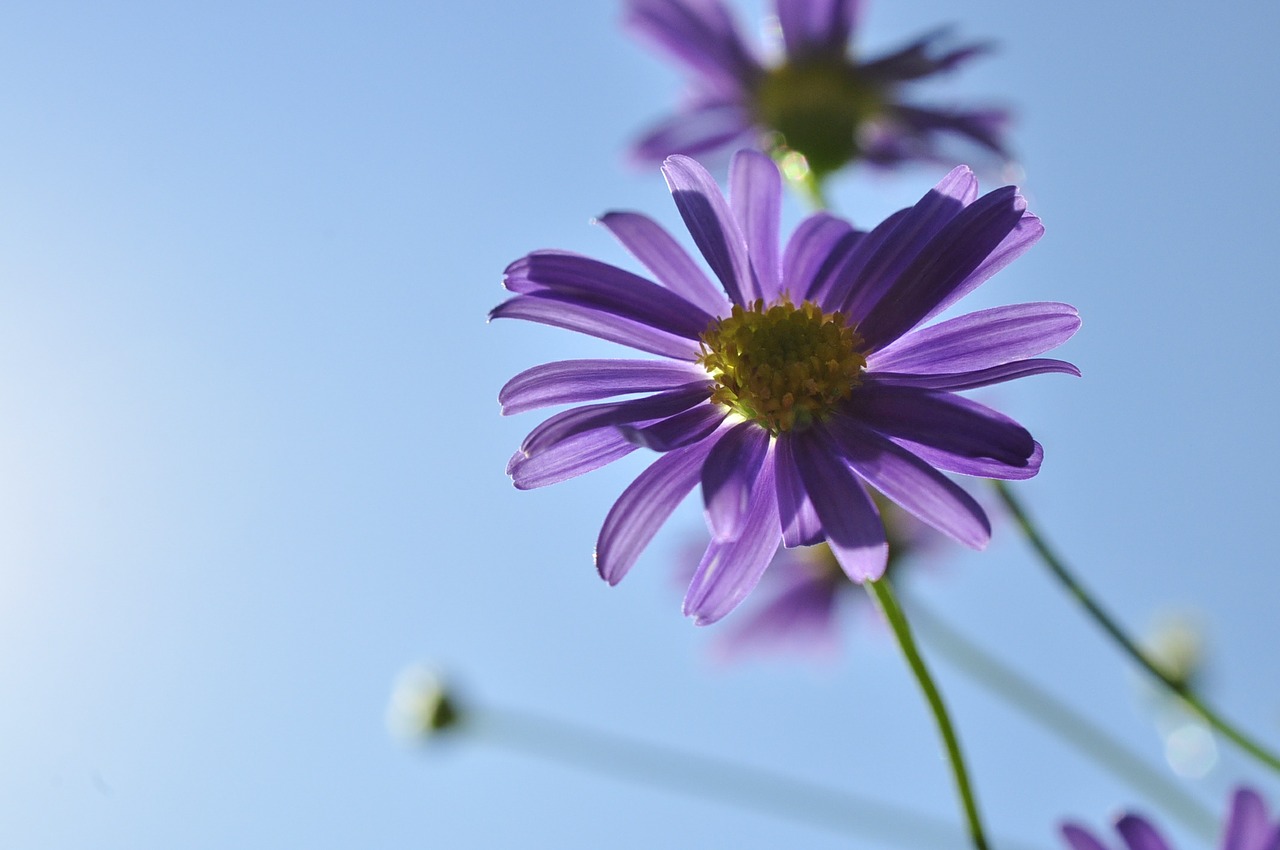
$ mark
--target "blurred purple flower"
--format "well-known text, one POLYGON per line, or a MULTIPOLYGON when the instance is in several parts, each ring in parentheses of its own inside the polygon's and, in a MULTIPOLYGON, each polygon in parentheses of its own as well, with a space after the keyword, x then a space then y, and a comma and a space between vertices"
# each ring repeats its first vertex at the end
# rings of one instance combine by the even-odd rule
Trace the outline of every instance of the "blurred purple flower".
MULTIPOLYGON (((1247 788, 1238 788, 1233 794, 1219 850, 1280 850, 1280 823, 1270 820, 1265 803, 1257 793, 1247 788)), ((1128 850, 1172 850, 1172 845, 1168 843, 1148 820, 1137 815, 1129 813, 1120 817, 1114 825, 1128 850)), ((1071 850, 1108 850, 1090 831, 1073 823, 1065 823, 1060 830, 1071 850)))
POLYGON ((620 581, 679 502, 700 482, 712 538, 685 597, 684 612, 704 625, 724 617, 753 589, 781 542, 790 547, 828 542, 845 572, 857 582, 882 576, 888 557, 885 531, 862 480, 932 527, 975 549, 987 545, 991 527, 979 504, 938 470, 1019 480, 1037 474, 1043 452, 1024 427, 954 392, 1047 372, 1080 373, 1070 363, 1034 357, 1070 338, 1080 324, 1074 307, 1045 302, 988 309, 920 328, 1037 242, 1043 228, 1013 186, 978 197, 976 180, 968 168, 957 168, 919 201, 865 234, 830 214, 813 214, 799 225, 783 252, 779 250, 780 174, 767 156, 744 150, 732 160, 727 201, 706 169, 687 157, 673 156, 662 166, 679 212, 724 291, 718 290, 677 242, 653 220, 635 213, 611 212, 600 220, 662 283, 564 251, 538 251, 508 266, 503 284, 516 295, 492 310, 491 318, 517 318, 575 330, 668 358, 664 360, 575 360, 535 366, 510 380, 498 395, 504 414, 636 393, 653 395, 570 409, 548 418, 528 435, 506 468, 518 489, 540 487, 580 475, 646 446, 663 454, 623 492, 604 522, 595 551, 598 571, 610 584, 620 581))
POLYGON ((681 110, 649 131, 633 148, 636 158, 652 163, 672 154, 700 155, 754 145, 778 156, 793 151, 802 155, 818 179, 856 159, 884 167, 915 160, 958 162, 966 158, 944 150, 946 143, 960 138, 1002 158, 1008 157, 1002 137, 1008 118, 1005 110, 935 108, 908 102, 903 92, 912 83, 956 67, 987 48, 978 44, 944 48, 944 31, 930 33, 892 53, 864 61, 853 55, 848 44, 856 29, 860 0, 773 0, 785 54, 777 64, 768 64, 741 38, 734 18, 722 0, 627 0, 626 25, 692 71, 691 91, 681 110))

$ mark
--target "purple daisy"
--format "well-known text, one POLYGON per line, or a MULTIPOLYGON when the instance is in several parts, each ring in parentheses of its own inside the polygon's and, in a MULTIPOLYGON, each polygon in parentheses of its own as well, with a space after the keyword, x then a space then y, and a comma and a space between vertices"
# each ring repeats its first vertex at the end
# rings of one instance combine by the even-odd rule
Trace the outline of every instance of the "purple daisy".
POLYGON ((911 514, 967 546, 983 548, 991 530, 981 506, 940 471, 1020 480, 1037 474, 1043 453, 1026 428, 955 392, 1046 372, 1080 373, 1069 363, 1033 357, 1067 340, 1080 325, 1075 308, 1055 302, 992 308, 921 327, 1029 248, 1044 230, 1013 186, 978 197, 976 179, 966 167, 957 168, 918 202, 865 233, 827 213, 807 217, 779 252, 780 175, 770 158, 743 150, 731 162, 727 200, 705 168, 687 157, 673 156, 662 167, 677 207, 721 290, 667 232, 645 215, 615 211, 599 220, 660 282, 563 250, 534 252, 507 267, 503 284, 516 295, 492 310, 491 318, 517 318, 575 330, 662 356, 665 360, 576 360, 539 365, 511 379, 498 395, 504 414, 637 393, 652 395, 572 408, 546 420, 528 435, 506 469, 519 489, 545 486, 591 471, 644 446, 663 454, 624 491, 605 519, 596 548, 596 568, 611 585, 621 580, 677 504, 700 482, 712 538, 684 599, 684 612, 703 625, 721 619, 755 586, 778 547, 828 543, 845 573, 858 582, 882 576, 889 556, 885 531, 863 480, 911 514))
POLYGON ((910 83, 952 69, 986 49, 978 44, 944 48, 942 32, 931 33, 890 54, 863 61, 850 52, 849 43, 857 24, 859 0, 773 0, 785 52, 778 64, 767 63, 742 39, 732 14, 721 0, 627 0, 626 24, 692 71, 691 91, 682 109, 649 131, 633 148, 636 158, 651 163, 673 154, 698 155, 756 145, 776 155, 800 153, 817 179, 856 159, 885 167, 914 160, 959 162, 944 150, 945 141, 963 139, 1003 158, 1008 156, 1001 137, 1009 116, 1001 109, 947 109, 909 103, 903 96, 910 83))
MULTIPOLYGON (((1280 822, 1270 821, 1265 803, 1257 793, 1247 788, 1238 788, 1233 794, 1219 850, 1280 850, 1280 822)), ((1116 821, 1115 828, 1121 837, 1127 850, 1173 850, 1171 846, 1147 819, 1128 812, 1116 821)), ((1087 830, 1073 823, 1066 823, 1060 829, 1071 850, 1107 850, 1106 846, 1087 830)))

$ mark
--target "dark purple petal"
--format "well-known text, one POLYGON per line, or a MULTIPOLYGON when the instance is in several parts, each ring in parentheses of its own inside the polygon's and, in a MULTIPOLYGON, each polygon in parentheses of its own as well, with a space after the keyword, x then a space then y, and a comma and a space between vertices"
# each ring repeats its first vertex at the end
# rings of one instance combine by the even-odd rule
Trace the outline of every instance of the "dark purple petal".
POLYGON ((702 490, 707 521, 715 539, 724 540, 736 538, 740 534, 751 503, 752 489, 755 485, 769 445, 769 434, 753 422, 743 422, 730 429, 707 458, 702 470, 702 490))
POLYGON ((1170 850, 1170 846, 1149 822, 1143 818, 1132 814, 1126 814, 1117 820, 1116 828, 1126 843, 1128 850, 1170 850))
POLYGON ((1009 235, 1005 237, 983 262, 931 310, 925 315, 922 321, 926 321, 941 313, 983 283, 1026 251, 1040 239, 1044 232, 1044 228, 1039 218, 1032 213, 1025 213, 1009 235))
POLYGON ((990 49, 988 45, 974 44, 947 50, 941 49, 939 44, 947 34, 947 30, 941 28, 890 54, 860 65, 859 73, 868 79, 890 84, 914 80, 948 70, 965 61, 990 49))
POLYGON ((828 259, 815 272, 807 297, 823 305, 827 311, 839 310, 849 314, 851 307, 857 307, 864 299, 857 296, 868 288, 865 271, 869 262, 877 253, 903 220, 913 211, 910 207, 893 213, 870 231, 850 241, 837 245, 828 259))
POLYGON ((842 219, 825 212, 819 212, 806 217, 793 232, 785 249, 782 266, 782 287, 796 303, 806 299, 816 300, 819 304, 826 303, 821 294, 816 291, 815 283, 821 271, 843 257, 863 235, 842 219))
POLYGON ((1061 825, 1061 832, 1064 838, 1070 846, 1071 850, 1108 850, 1093 835, 1083 828, 1071 823, 1061 825))
POLYGON ((1269 822, 1266 805, 1260 796, 1252 789, 1240 787, 1233 792, 1228 816, 1223 835, 1221 850, 1272 850, 1280 836, 1280 828, 1269 822))
POLYGON ((897 299, 900 278, 937 236, 973 202, 977 194, 977 182, 971 170, 959 165, 914 205, 875 228, 851 258, 840 274, 844 286, 832 289, 832 297, 843 312, 860 326, 884 299, 897 299))
POLYGON ((512 477, 515 488, 523 490, 537 488, 554 484, 596 469, 627 455, 638 448, 612 429, 599 429, 575 435, 531 457, 518 451, 508 464, 507 473, 512 477))
MULTIPOLYGON (((836 415, 826 423, 841 454, 857 473, 888 498, 924 522, 971 548, 983 549, 990 540, 990 524, 983 510, 968 493, 917 456, 846 416, 836 415)), ((825 528, 827 518, 811 489, 825 528)))
POLYGON ((674 200, 687 227, 707 262, 734 303, 746 306, 745 296, 754 289, 746 242, 714 179, 699 163, 685 156, 672 156, 667 159, 662 168, 674 200))
POLYGON ((1002 158, 1009 157, 1003 140, 1012 117, 1006 110, 997 108, 958 110, 932 108, 897 103, 890 107, 890 121, 899 139, 896 152, 892 152, 893 141, 882 140, 883 149, 870 155, 880 160, 924 159, 946 155, 940 136, 961 137, 1002 158))
POLYGON ((859 331, 871 351, 888 345, 911 329, 966 283, 1020 223, 1025 211, 1025 202, 1014 186, 1008 186, 985 195, 962 210, 928 241, 910 263, 897 275, 881 297, 858 323, 859 331))
POLYGON ((712 541, 696 570, 684 601, 683 612, 701 626, 716 622, 735 608, 755 586, 777 550, 780 540, 772 458, 767 455, 755 486, 743 533, 733 541, 712 541))
POLYGON ((779 436, 775 444, 775 472, 777 483, 780 517, 784 545, 788 548, 815 545, 825 540, 821 521, 796 467, 791 444, 793 437, 789 432, 779 436))
POLYGON ((729 305, 724 295, 707 277, 688 254, 666 230, 647 216, 632 212, 610 212, 598 219, 618 240, 639 261, 664 285, 712 315, 727 314, 729 305))
POLYGON ((549 294, 515 296, 490 311, 489 319, 507 318, 520 319, 563 328, 625 345, 643 351, 685 361, 695 361, 701 352, 698 343, 686 338, 678 337, 642 324, 569 301, 561 296, 549 294))
POLYGON ((552 362, 533 367, 515 376, 500 390, 498 398, 503 415, 512 415, 548 406, 594 400, 622 394, 670 389, 705 378, 705 373, 700 367, 682 362, 594 359, 552 362))
POLYGON ((701 468, 716 441, 711 438, 662 455, 633 481, 614 504, 607 515, 598 538, 595 557, 597 570, 609 584, 617 584, 629 570, 664 522, 698 482, 701 468))
POLYGON ((981 370, 1041 354, 1067 341, 1081 327, 1078 312, 1070 305, 1053 302, 1038 302, 1000 307, 971 313, 911 332, 868 358, 868 370, 921 374, 954 373, 981 370))
POLYGON ((540 250, 518 260, 506 268, 504 284, 508 289, 521 294, 552 293, 576 303, 641 323, 672 334, 696 340, 708 328, 713 316, 672 291, 632 273, 587 257, 566 252, 540 250))
POLYGON ((628 0, 624 22, 659 48, 686 64, 718 88, 725 90, 736 88, 748 89, 762 69, 740 36, 731 13, 719 0, 628 0))
POLYGON ((989 458, 1011 465, 1023 465, 1033 451, 1035 443, 1028 431, 1012 419, 972 400, 951 393, 907 387, 873 384, 858 388, 842 408, 842 412, 884 435, 930 446, 951 454, 973 458, 989 458))
POLYGON ((839 458, 838 448, 818 426, 791 439, 792 456, 800 478, 821 521, 825 537, 841 567, 854 582, 877 580, 883 575, 888 559, 888 547, 884 527, 873 502, 860 481, 839 458))
POLYGON ((776 0, 775 6, 784 41, 785 48, 789 58, 839 57, 844 55, 857 18, 859 3, 855 0, 776 0))
POLYGON ((1038 474, 1043 458, 1043 447, 1036 442, 1029 457, 1021 463, 1008 464, 990 458, 959 455, 900 438, 894 438, 894 442, 932 466, 943 471, 978 477, 1008 480, 1023 480, 1031 478, 1038 474))
POLYGON ((521 445, 521 451, 531 456, 575 435, 592 430, 636 423, 648 423, 671 416, 703 403, 710 395, 712 386, 710 382, 696 382, 643 398, 579 407, 553 415, 532 430, 521 445))
POLYGON ((741 103, 714 100, 690 105, 649 129, 634 145, 631 152, 632 158, 641 163, 661 163, 666 157, 676 154, 691 156, 703 156, 711 152, 752 143, 758 132, 753 124, 751 115, 741 103))
POLYGON ((969 390, 1037 374, 1062 373, 1080 376, 1080 370, 1072 364, 1054 359, 1027 359, 972 372, 921 375, 887 372, 876 372, 866 376, 868 383, 902 386, 951 391, 969 390))
POLYGON ((727 408, 717 404, 701 404, 652 424, 643 426, 621 425, 617 428, 627 440, 641 446, 660 452, 668 452, 703 439, 716 430, 728 414, 727 408))
POLYGON ((747 244, 753 275, 742 281, 744 298, 750 302, 762 297, 768 304, 777 299, 780 291, 779 234, 782 190, 781 177, 777 168, 768 157, 754 150, 742 150, 735 154, 731 163, 729 179, 729 203, 731 211, 747 244))

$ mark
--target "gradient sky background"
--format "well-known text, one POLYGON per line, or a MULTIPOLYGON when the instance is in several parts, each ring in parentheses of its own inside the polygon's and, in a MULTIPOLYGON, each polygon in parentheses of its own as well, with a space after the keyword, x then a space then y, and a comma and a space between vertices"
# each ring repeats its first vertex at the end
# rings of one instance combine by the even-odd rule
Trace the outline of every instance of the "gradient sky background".
MULTIPOLYGON (((851 628, 839 659, 716 666, 707 657, 708 633, 681 619, 671 566, 706 534, 692 499, 619 588, 596 578, 590 552, 606 508, 648 459, 640 455, 544 492, 515 492, 502 468, 537 414, 502 420, 494 398, 505 379, 536 362, 621 350, 548 328, 485 322, 506 263, 535 248, 559 247, 627 263, 592 217, 612 208, 638 208, 681 231, 660 175, 624 165, 627 140, 675 104, 679 74, 620 30, 617 2, 475 3, 9 3, 0 15, 0 709, 0 845, 17 848, 444 847, 880 847, 820 829, 472 744, 417 751, 394 742, 383 725, 390 684, 404 666, 426 660, 452 671, 476 701, 543 713, 772 769, 959 821, 932 724, 894 647, 874 626, 851 628)), ((1277 271, 1280 5, 1247 0, 1208 13, 1203 3, 881 2, 869 3, 861 45, 874 54, 945 22, 1000 48, 933 92, 1014 106, 1021 182, 1048 235, 966 305, 1061 299, 1079 306, 1085 327, 1059 354, 1081 365, 1085 379, 1049 376, 998 387, 997 404, 1026 423, 1047 449, 1042 475, 1017 488, 1091 586, 1138 632, 1165 610, 1194 609, 1208 632, 1212 698, 1272 744, 1280 743, 1275 495, 1277 271)), ((1050 582, 1007 522, 986 554, 959 552, 905 590, 1159 763, 1162 745, 1135 675, 1050 582)), ((955 713, 992 832, 1051 849, 1055 821, 1068 813, 1095 824, 1141 797, 937 660, 934 665, 955 713)), ((944 172, 922 169, 892 180, 857 172, 833 189, 837 208, 865 226, 919 197, 944 172)), ((1215 770, 1187 786, 1217 812, 1235 781, 1254 781, 1280 806, 1280 784, 1225 749, 1215 770)), ((760 4, 737 6, 756 35, 760 4)))

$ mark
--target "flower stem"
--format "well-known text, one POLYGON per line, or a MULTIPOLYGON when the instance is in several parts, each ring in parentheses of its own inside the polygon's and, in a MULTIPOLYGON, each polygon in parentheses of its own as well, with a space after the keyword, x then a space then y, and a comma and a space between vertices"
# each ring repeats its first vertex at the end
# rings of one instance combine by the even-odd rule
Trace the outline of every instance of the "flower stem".
POLYGON ((1201 700, 1188 683, 1171 677, 1138 646, 1075 578, 1063 562, 1049 546, 1019 501, 1003 481, 993 481, 996 491, 1042 561, 1055 577, 1097 623, 1120 647, 1132 660, 1184 702, 1211 726, 1257 760, 1280 773, 1280 757, 1241 731, 1201 700))
POLYGON ((864 582, 867 588, 892 629, 900 647, 930 707, 944 742, 972 842, 976 850, 988 850, 988 846, 958 740, 941 696, 929 673, 913 639, 910 628, 887 579, 864 582))
POLYGON ((954 666, 1022 712, 1025 716, 1047 728, 1145 795, 1197 833, 1208 843, 1216 838, 1218 818, 1183 789, 1103 730, 1050 694, 992 656, 927 609, 909 600, 915 626, 926 642, 954 666))

